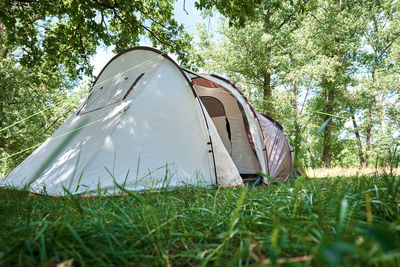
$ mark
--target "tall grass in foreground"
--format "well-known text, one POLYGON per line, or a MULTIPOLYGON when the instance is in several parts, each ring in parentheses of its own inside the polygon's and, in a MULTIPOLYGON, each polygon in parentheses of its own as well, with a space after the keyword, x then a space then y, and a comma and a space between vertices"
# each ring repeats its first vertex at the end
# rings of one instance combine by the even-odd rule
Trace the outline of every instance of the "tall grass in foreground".
POLYGON ((372 177, 313 179, 301 178, 292 182, 267 186, 222 189, 186 187, 167 192, 138 194, 130 191, 127 197, 82 198, 78 196, 67 198, 53 198, 16 191, 0 190, 0 265, 50 265, 72 259, 75 266, 124 265, 236 265, 240 266, 270 264, 318 265, 400 266, 400 208, 399 179, 388 175, 377 175, 372 177))

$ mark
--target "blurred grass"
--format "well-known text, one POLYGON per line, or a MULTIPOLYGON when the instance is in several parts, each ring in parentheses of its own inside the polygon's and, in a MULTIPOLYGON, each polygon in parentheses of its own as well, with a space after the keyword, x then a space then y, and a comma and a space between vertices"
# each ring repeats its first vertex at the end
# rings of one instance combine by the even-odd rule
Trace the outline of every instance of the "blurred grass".
POLYGON ((269 264, 303 266, 341 266, 345 265, 366 266, 400 266, 400 210, 399 177, 383 174, 370 177, 362 177, 314 179, 302 178, 291 182, 266 186, 223 189, 188 187, 157 193, 143 193, 127 192, 129 196, 88 198, 77 196, 66 198, 55 198, 18 191, 0 189, 0 266, 53 266, 57 263, 73 259, 74 266, 131 265, 137 266, 160 265, 186 266, 199 265, 229 265, 240 266, 269 264))

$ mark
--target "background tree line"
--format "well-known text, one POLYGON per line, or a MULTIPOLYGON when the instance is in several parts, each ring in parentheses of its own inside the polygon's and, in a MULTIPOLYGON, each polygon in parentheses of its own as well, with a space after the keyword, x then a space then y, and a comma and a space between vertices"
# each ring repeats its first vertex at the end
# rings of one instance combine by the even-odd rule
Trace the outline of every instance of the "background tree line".
POLYGON ((187 67, 226 75, 240 87, 260 111, 272 116, 283 125, 296 153, 298 166, 369 166, 390 164, 398 155, 400 120, 400 2, 392 0, 339 0, 335 1, 297 0, 286 1, 270 0, 199 0, 195 2, 196 7, 209 15, 219 11, 222 17, 221 26, 217 32, 209 32, 204 25, 199 27, 197 42, 187 33, 174 17, 174 1, 147 0, 141 1, 115 0, 77 0, 63 1, 8 0, 0 2, 0 108, 0 172, 6 173, 33 151, 33 146, 42 142, 70 115, 86 91, 75 89, 83 75, 91 76, 90 59, 100 46, 115 46, 115 53, 139 44, 144 38, 163 51, 176 54, 181 64, 187 67), (11 127, 16 122, 33 114, 38 114, 11 127))
MULTIPOLYGON (((227 8, 220 12, 225 16, 217 33, 207 33, 204 25, 198 29, 200 40, 197 44, 202 61, 198 64, 208 71, 223 73, 241 87, 259 110, 277 119, 284 127, 297 155, 297 166, 327 167, 338 166, 386 166, 398 160, 400 140, 400 75, 399 71, 400 45, 400 2, 388 0, 352 1, 348 0, 326 1, 276 1, 258 1, 253 7, 251 18, 243 14, 245 23, 241 20, 239 15, 227 8)), ((230 7, 228 1, 216 1, 226 3, 222 6, 230 7)))

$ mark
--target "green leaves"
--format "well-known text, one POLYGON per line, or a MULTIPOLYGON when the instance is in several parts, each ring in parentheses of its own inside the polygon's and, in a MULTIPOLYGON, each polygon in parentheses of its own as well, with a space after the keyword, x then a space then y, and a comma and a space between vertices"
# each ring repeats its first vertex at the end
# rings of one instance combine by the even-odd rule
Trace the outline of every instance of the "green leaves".
POLYGON ((165 52, 177 53, 183 62, 188 62, 191 49, 190 43, 191 39, 188 35, 173 17, 173 1, 158 1, 154 0, 138 1, 119 0, 114 2, 104 1, 75 0, 69 1, 14 1, 6 0, 0 12, 0 21, 5 37, 5 46, 19 52, 19 62, 26 66, 38 66, 46 64, 73 79, 80 77, 82 74, 91 75, 91 69, 89 59, 93 56, 100 45, 115 46, 115 51, 119 52, 125 49, 139 44, 140 38, 145 36, 152 42, 153 46, 161 48, 165 52))
MULTIPOLYGON (((282 124, 299 157, 313 162, 313 166, 362 165, 368 165, 368 157, 372 156, 382 158, 379 164, 389 164, 388 148, 396 146, 400 141, 396 129, 400 128, 399 111, 400 88, 399 81, 400 69, 397 63, 400 53, 400 6, 397 1, 383 0, 369 2, 359 1, 274 1, 254 2, 248 17, 240 18, 239 5, 232 6, 224 1, 214 1, 198 1, 202 8, 210 10, 214 7, 225 16, 229 22, 223 21, 218 33, 208 33, 203 26, 199 31, 199 66, 210 72, 223 73, 238 85, 259 111, 268 113, 282 124), (355 123, 351 128, 349 112, 355 115, 355 123)), ((242 6, 242 11, 246 10, 247 6, 242 6)))
POLYGON ((388 251, 393 251, 400 247, 400 233, 398 230, 392 229, 385 229, 375 226, 371 227, 369 226, 365 226, 360 229, 364 234, 367 237, 378 243, 382 248, 388 251))
POLYGON ((196 9, 205 10, 211 10, 215 8, 223 15, 229 19, 231 25, 242 27, 244 26, 246 22, 251 21, 256 17, 258 17, 259 13, 259 6, 262 1, 260 0, 254 0, 244 1, 236 0, 232 1, 228 0, 200 0, 195 2, 196 9))

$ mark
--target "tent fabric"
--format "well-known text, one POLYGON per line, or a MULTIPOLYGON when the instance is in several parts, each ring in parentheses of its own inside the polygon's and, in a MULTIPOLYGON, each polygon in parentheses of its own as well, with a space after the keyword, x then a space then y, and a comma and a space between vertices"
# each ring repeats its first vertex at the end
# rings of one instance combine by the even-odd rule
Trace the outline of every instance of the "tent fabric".
POLYGON ((215 161, 217 173, 217 179, 216 184, 225 187, 240 185, 242 184, 242 180, 238 170, 233 161, 231 157, 225 147, 215 126, 212 122, 211 117, 206 112, 205 114, 206 118, 210 127, 210 133, 213 145, 213 148, 215 157, 215 161))
POLYGON ((258 119, 265 137, 264 142, 267 150, 269 161, 269 171, 271 176, 276 178, 279 180, 284 180, 288 178, 293 172, 293 158, 294 154, 284 134, 280 125, 274 121, 271 121, 267 116, 257 113, 258 119))
POLYGON ((225 88, 229 90, 229 91, 237 100, 241 104, 249 125, 249 129, 250 133, 249 136, 249 140, 250 144, 254 147, 262 172, 268 174, 267 159, 265 155, 263 142, 262 135, 259 125, 256 119, 256 114, 254 113, 254 109, 244 96, 242 92, 238 89, 230 82, 216 75, 209 75, 208 79, 216 83, 218 83, 225 88))
POLYGON ((279 138, 276 146, 272 145, 269 130, 277 132, 264 118, 255 117, 255 110, 244 96, 232 83, 217 76, 196 74, 181 68, 168 56, 155 49, 146 47, 135 47, 122 52, 109 61, 98 76, 88 97, 77 111, 45 142, 4 178, 0 182, 0 186, 9 186, 27 189, 34 192, 54 195, 77 194, 118 194, 120 185, 130 190, 160 189, 166 187, 174 187, 186 184, 206 186, 214 185, 225 186, 236 186, 242 184, 241 174, 255 174, 261 172, 268 174, 287 175, 292 169, 286 155, 292 156, 285 136, 275 133, 279 138), (273 160, 277 160, 271 166, 267 164, 273 160), (270 137, 269 141, 265 141, 265 136, 270 137), (205 82, 201 86, 196 82, 205 82))
POLYGON ((208 96, 200 96, 201 101, 210 116, 215 127, 223 144, 230 156, 232 155, 232 136, 230 124, 228 119, 226 116, 224 107, 221 101, 214 97, 208 96))
MULTIPOLYGON (((259 165, 262 172, 268 174, 267 161, 266 155, 264 151, 264 146, 261 132, 252 107, 243 96, 242 92, 236 88, 233 84, 226 80, 218 76, 214 75, 205 75, 195 74, 191 76, 201 78, 208 81, 207 83, 211 82, 215 84, 219 84, 221 88, 228 91, 229 94, 235 97, 236 101, 240 104, 239 107, 243 108, 241 111, 246 119, 244 123, 248 122, 248 137, 250 145, 255 151, 258 160, 257 161, 259 165)), ((195 79, 194 82, 197 83, 202 79, 195 79)))
MULTIPOLYGON (((93 88, 91 97, 87 100, 81 109, 81 114, 72 116, 63 126, 54 133, 53 137, 61 135, 88 123, 100 120, 100 121, 83 128, 74 135, 47 141, 7 176, 3 182, 16 186, 25 185, 33 179, 30 190, 37 192, 45 191, 54 195, 63 195, 65 189, 74 193, 83 193, 87 191, 96 191, 100 182, 102 188, 114 192, 114 182, 126 185, 127 189, 135 190, 159 188, 166 182, 170 186, 177 186, 185 184, 196 184, 205 185, 214 184, 216 180, 213 161, 209 146, 209 131, 212 137, 214 150, 219 151, 219 155, 225 156, 225 164, 217 164, 217 174, 225 174, 224 168, 232 169, 234 165, 219 147, 218 135, 212 127, 207 130, 201 108, 191 89, 178 68, 169 60, 148 50, 134 50, 123 54, 112 61, 102 73, 93 88), (145 73, 125 100, 119 100, 130 86, 132 81, 142 73, 145 73), (108 98, 97 103, 93 102, 94 96, 103 94, 108 98), (116 94, 110 94, 109 88, 113 88, 116 94), (168 182, 163 180, 167 173, 168 182), (121 74, 122 70, 132 69, 121 74), (81 173, 83 177, 78 185, 81 173), (135 77, 130 80, 124 77, 135 77)), ((238 173, 230 182, 232 186, 241 184, 238 173)), ((221 180, 220 184, 227 185, 226 178, 221 180)))
MULTIPOLYGON (((231 142, 225 146, 227 150, 231 152, 232 159, 240 173, 255 173, 261 171, 258 161, 249 143, 243 120, 243 116, 240 110, 236 99, 221 87, 217 88, 210 88, 196 85, 197 79, 195 81, 195 89, 201 100, 205 96, 211 96, 216 98, 225 106, 226 115, 231 127, 231 142)), ((214 120, 217 124, 217 129, 223 129, 217 132, 224 131, 226 128, 225 123, 214 120)))

